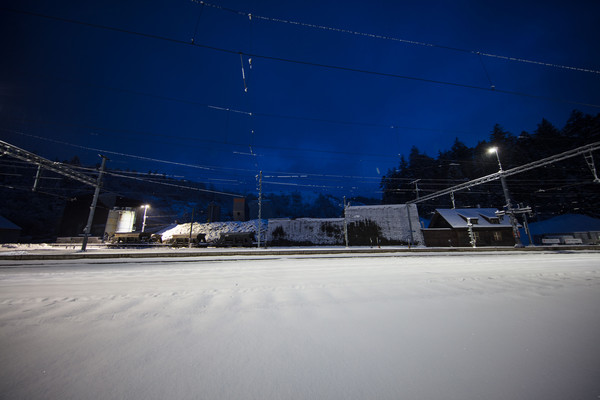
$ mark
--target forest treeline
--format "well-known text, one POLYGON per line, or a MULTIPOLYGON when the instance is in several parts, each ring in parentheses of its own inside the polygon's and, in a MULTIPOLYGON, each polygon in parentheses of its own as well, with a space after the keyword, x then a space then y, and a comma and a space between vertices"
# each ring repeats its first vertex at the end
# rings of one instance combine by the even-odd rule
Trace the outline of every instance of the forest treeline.
MULTIPOLYGON (((567 151, 600 140, 600 113, 594 116, 574 110, 561 130, 544 118, 533 132, 523 131, 517 135, 507 131, 498 123, 494 126, 487 140, 481 141, 474 147, 467 146, 457 138, 449 150, 439 152, 436 157, 430 157, 413 146, 408 157, 402 156, 398 166, 387 171, 380 184, 383 191, 382 204, 402 203, 477 178, 496 172, 500 169, 496 155, 487 151, 491 147, 496 147, 504 170, 519 166, 567 151)), ((508 177, 507 181, 509 192, 514 203, 530 206, 540 219, 566 213, 577 213, 600 217, 600 183, 593 183, 593 174, 582 154, 551 165, 508 177)), ((495 181, 455 193, 455 208, 480 207, 502 208, 505 203, 500 181, 495 181)), ((453 207, 450 195, 419 203, 420 214, 427 218, 435 209, 453 207)), ((598 171, 600 174, 600 158, 594 153, 598 171)))

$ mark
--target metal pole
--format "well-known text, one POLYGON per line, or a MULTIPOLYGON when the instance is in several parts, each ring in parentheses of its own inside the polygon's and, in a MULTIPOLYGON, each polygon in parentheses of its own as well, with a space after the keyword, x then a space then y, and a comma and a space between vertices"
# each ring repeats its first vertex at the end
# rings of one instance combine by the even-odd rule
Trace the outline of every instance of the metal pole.
POLYGON ((262 215, 262 182, 263 174, 261 170, 259 173, 259 190, 258 207, 259 205, 258 214, 258 232, 257 236, 258 240, 257 247, 259 248, 261 247, 262 215))
POLYGON ((419 197, 419 192, 420 190, 418 186, 418 182, 422 179, 418 179, 411 182, 411 184, 415 184, 415 188, 416 198, 418 201, 419 197))
POLYGON ((407 209, 407 216, 408 220, 410 237, 409 248, 414 244, 414 240, 412 223, 411 219, 410 210, 410 204, 405 204, 407 209))
POLYGON ((470 240, 470 243, 473 248, 476 248, 476 241, 473 229, 473 225, 471 219, 472 218, 467 217, 467 224, 468 232, 470 240))
MULTIPOLYGON (((528 221, 526 213, 523 213, 523 216, 524 228, 528 236, 529 240, 529 245, 531 246, 535 246, 535 245, 532 238, 531 232, 529 228, 528 221)), ((522 205, 521 208, 523 208, 522 205)))
POLYGON ((192 246, 192 236, 193 230, 194 216, 195 208, 192 209, 192 214, 190 227, 189 240, 189 244, 188 248, 191 248, 192 246))
POLYGON ((99 195, 106 162, 107 158, 101 154, 100 156, 102 159, 101 165, 99 173, 96 184, 94 195, 90 209, 87 224, 84 230, 84 236, 81 250, 82 252, 86 251, 87 244, 90 233, 94 215, 99 195))
POLYGON ((347 219, 347 209, 346 198, 344 195, 343 199, 344 211, 344 231, 345 243, 347 249, 349 246, 348 234, 347 219))
POLYGON ((147 214, 148 205, 144 205, 144 209, 143 222, 141 232, 144 232, 145 230, 147 214))
POLYGON ((515 247, 521 247, 523 246, 520 240, 519 235, 516 217, 515 218, 513 207, 512 207, 509 193, 503 171, 501 171, 501 176, 500 178, 504 194, 506 205, 506 213, 508 214, 511 224, 513 230, 513 234, 515 242, 515 247))
POLYGON ((37 189, 41 175, 41 171, 42 167, 41 165, 38 165, 38 167, 35 178, 34 184, 32 188, 32 190, 34 193, 37 189))

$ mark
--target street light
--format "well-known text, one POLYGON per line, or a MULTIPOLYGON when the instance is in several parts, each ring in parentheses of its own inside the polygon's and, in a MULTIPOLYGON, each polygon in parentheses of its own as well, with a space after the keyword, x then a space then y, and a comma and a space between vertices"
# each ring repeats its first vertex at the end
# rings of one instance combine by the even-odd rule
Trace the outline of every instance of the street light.
POLYGON ((148 208, 150 208, 150 205, 146 204, 147 205, 140 206, 145 209, 144 210, 143 221, 142 228, 141 232, 144 232, 145 230, 146 223, 147 213, 148 208))
POLYGON ((492 147, 488 149, 488 153, 495 153, 497 158, 499 167, 499 171, 501 172, 503 171, 502 167, 498 153, 498 148, 496 147, 492 147))
POLYGON ((507 185, 504 172, 501 163, 499 156, 497 147, 493 147, 488 149, 488 153, 495 153, 498 161, 500 178, 506 203, 505 207, 505 211, 509 218, 512 226, 514 239, 515 239, 515 247, 522 247, 519 237, 517 222, 511 202, 510 196, 507 185))

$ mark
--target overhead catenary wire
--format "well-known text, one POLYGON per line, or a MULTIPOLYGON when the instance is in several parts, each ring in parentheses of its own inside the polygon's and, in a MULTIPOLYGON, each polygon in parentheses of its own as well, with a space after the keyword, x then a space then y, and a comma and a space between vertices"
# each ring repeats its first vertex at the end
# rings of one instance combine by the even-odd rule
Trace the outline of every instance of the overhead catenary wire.
MULTIPOLYGON (((154 161, 160 161, 158 160, 154 160, 150 158, 147 158, 147 160, 154 161)), ((181 165, 185 166, 187 165, 183 164, 181 165)), ((120 154, 118 153, 113 153, 116 154, 120 154)))
POLYGON ((600 74, 600 70, 565 65, 516 57, 500 55, 481 51, 437 44, 420 41, 399 38, 371 33, 360 32, 352 30, 290 20, 263 16, 253 13, 245 12, 229 8, 199 0, 191 0, 201 5, 251 18, 272 22, 304 27, 347 34, 375 39, 385 40, 426 47, 443 49, 466 53, 474 54, 487 57, 501 59, 509 61, 538 65, 542 66, 588 73, 600 74))
MULTIPOLYGON (((513 91, 454 82, 390 73, 337 65, 333 65, 308 61, 253 53, 249 53, 188 41, 152 34, 140 32, 98 24, 44 14, 4 7, 0 7, 0 10, 43 18, 101 29, 144 37, 148 38, 197 47, 229 54, 244 55, 250 57, 285 63, 290 63, 327 69, 372 75, 377 76, 415 81, 484 91, 537 99, 541 100, 585 106, 600 109, 600 105, 566 99, 538 95, 517 91, 513 91)), ((482 52, 481 55, 487 55, 482 52)))
POLYGON ((222 195, 235 197, 237 198, 244 197, 243 195, 230 193, 226 192, 212 190, 199 188, 177 184, 159 181, 151 179, 147 179, 139 177, 129 176, 113 172, 111 171, 106 174, 118 177, 135 180, 142 181, 149 183, 178 188, 183 189, 202 192, 222 195))
MULTIPOLYGON (((251 144, 250 149, 252 156, 258 156, 253 150, 258 149, 281 150, 297 152, 310 152, 328 154, 332 154, 356 156, 367 157, 390 158, 396 159, 398 154, 382 154, 374 153, 356 152, 299 147, 283 146, 263 145, 251 144)), ((192 137, 180 137, 173 135, 166 135, 157 134, 145 131, 115 130, 88 126, 84 126, 73 124, 67 124, 70 126, 76 126, 91 129, 107 131, 113 131, 117 133, 122 133, 126 132, 139 135, 149 136, 153 136, 169 138, 172 143, 172 139, 179 139, 187 141, 192 140, 198 140, 205 143, 212 143, 249 148, 247 143, 226 141, 212 139, 192 137)), ((44 138, 34 135, 27 134, 19 131, 0 127, 1 130, 25 136, 29 136, 44 140, 52 141, 53 139, 44 138)), ((86 146, 81 147, 89 150, 98 151, 94 148, 86 148, 86 146)), ((255 134, 251 130, 252 139, 255 134)), ((146 161, 156 161, 149 158, 146 161)), ((61 144, 67 144, 62 141, 61 144)), ((145 159, 141 156, 137 156, 143 159, 145 159)), ((27 121, 33 122, 31 119, 27 121)), ((180 165, 185 166, 185 164, 180 165)))
MULTIPOLYGON (((43 137, 35 135, 27 134, 16 131, 12 131, 15 133, 34 138, 83 149, 97 152, 101 152, 150 161, 159 163, 170 164, 193 168, 210 171, 216 171, 221 170, 225 171, 244 172, 251 174, 255 172, 254 170, 250 169, 210 166, 203 166, 153 158, 120 152, 115 152, 108 150, 95 148, 87 146, 83 146, 71 143, 43 137)), ((351 180, 362 179, 375 179, 379 181, 380 177, 368 177, 352 175, 318 174, 302 172, 278 171, 264 171, 268 173, 281 175, 286 174, 304 175, 308 177, 314 178, 318 177, 336 180, 337 179, 347 179, 351 180)))
MULTIPOLYGON (((274 174, 269 178, 285 179, 294 178, 331 181, 338 181, 341 179, 346 179, 355 182, 368 182, 372 180, 381 180, 380 176, 363 176, 349 175, 327 174, 321 174, 302 172, 278 171, 265 171, 270 174, 274 174)), ((150 160, 170 164, 182 165, 192 167, 198 167, 207 170, 215 171, 222 170, 233 170, 239 172, 245 172, 251 174, 256 171, 249 169, 208 166, 200 166, 189 164, 183 164, 165 160, 147 158, 150 160)), ((106 150, 76 145, 66 142, 58 141, 34 135, 24 134, 26 136, 37 138, 71 146, 82 148, 97 152, 102 152, 109 153, 106 150)), ((421 182, 427 182, 429 186, 445 186, 448 182, 455 183, 458 181, 451 179, 431 179, 423 178, 421 182)), ((92 174, 97 172, 94 168, 90 168, 81 166, 69 166, 73 168, 82 170, 92 174)), ((147 175, 149 173, 144 173, 132 171, 118 171, 119 174, 124 175, 128 174, 147 175)), ((407 182, 412 180, 412 178, 402 178, 388 177, 388 181, 400 181, 407 182)), ((553 179, 543 181, 546 183, 554 183, 568 182, 568 179, 553 179)), ((511 178, 511 181, 518 182, 532 182, 532 180, 511 178)), ((136 158, 143 157, 141 156, 123 153, 119 154, 136 158)), ((159 182, 155 179, 163 179, 160 173, 158 176, 153 176, 154 183, 159 182)), ((15 163, 23 164, 24 163, 14 159, 15 163)), ((326 186, 333 188, 335 186, 326 186)))

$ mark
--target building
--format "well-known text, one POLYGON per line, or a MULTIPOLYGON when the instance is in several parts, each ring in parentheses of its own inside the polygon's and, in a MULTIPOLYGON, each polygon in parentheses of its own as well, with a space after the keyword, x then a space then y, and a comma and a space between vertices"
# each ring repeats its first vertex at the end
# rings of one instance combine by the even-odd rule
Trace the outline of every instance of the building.
POLYGON ((469 209, 436 209, 427 229, 422 229, 426 247, 472 247, 468 223, 472 224, 472 231, 476 246, 480 247, 487 246, 515 246, 512 226, 508 217, 497 217, 495 208, 473 208, 469 209))
POLYGON ((346 207, 345 216, 347 225, 349 241, 350 245, 422 245, 424 242, 420 227, 419 217, 416 204, 391 204, 387 205, 351 206, 346 207))
MULTIPOLYGON (((553 218, 538 222, 530 223, 529 228, 535 244, 545 244, 552 243, 551 239, 556 239, 554 242, 558 244, 581 243, 579 244, 593 245, 600 244, 600 219, 580 214, 564 214, 553 218), (569 239, 575 239, 574 241, 569 239)), ((524 241, 528 238, 522 233, 524 241)))
POLYGON ((344 218, 299 218, 297 219, 269 219, 266 240, 271 246, 302 246, 325 245, 344 245, 345 241, 344 236, 344 218))
POLYGON ((18 242, 21 232, 21 228, 15 224, 4 217, 0 216, 0 243, 14 243, 18 242))
POLYGON ((108 238, 112 236, 116 233, 120 233, 133 232, 136 219, 136 209, 128 207, 123 208, 115 207, 109 211, 107 220, 105 228, 104 237, 108 238))
MULTIPOLYGON (((93 196, 93 193, 85 193, 78 196, 73 200, 66 203, 58 233, 58 237, 74 237, 82 235, 88 219, 93 196)), ((90 235, 93 236, 103 237, 108 219, 109 215, 109 211, 116 207, 120 208, 124 208, 128 207, 133 208, 139 207, 140 202, 136 200, 125 198, 111 194, 106 193, 99 196, 92 223, 90 235)))
POLYGON ((347 206, 344 218, 310 218, 288 219, 269 219, 268 225, 267 240, 271 245, 345 245, 347 236, 349 246, 409 245, 422 245, 423 242, 416 205, 397 204, 395 205, 360 206, 347 206))
POLYGON ((238 221, 243 222, 247 220, 247 217, 248 213, 245 198, 234 198, 233 201, 233 221, 238 221))

